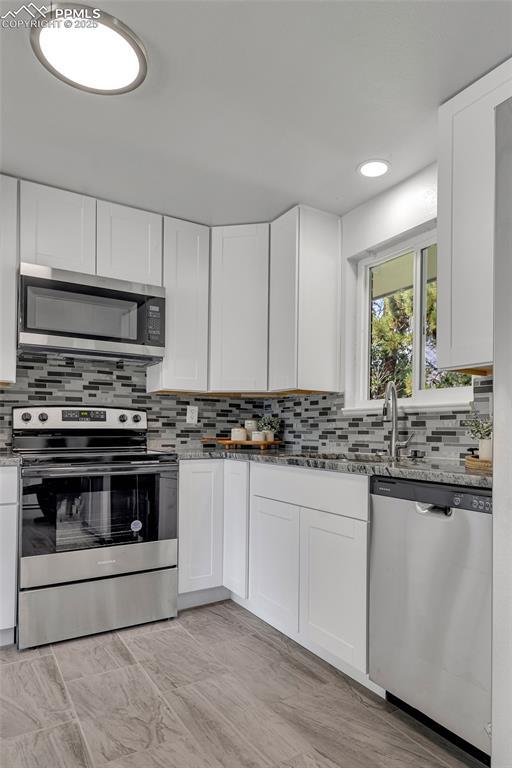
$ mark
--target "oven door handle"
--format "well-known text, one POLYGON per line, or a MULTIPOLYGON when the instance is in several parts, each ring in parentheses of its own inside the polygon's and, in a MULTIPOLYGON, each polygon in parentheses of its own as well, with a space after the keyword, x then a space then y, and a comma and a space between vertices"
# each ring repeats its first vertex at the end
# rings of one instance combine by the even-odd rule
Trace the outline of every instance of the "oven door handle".
POLYGON ((148 474, 161 474, 165 472, 178 472, 178 468, 173 466, 168 466, 161 464, 146 465, 141 466, 119 467, 111 467, 83 466, 65 470, 61 469, 41 468, 22 468, 21 473, 23 477, 42 478, 61 478, 82 476, 87 477, 148 474))

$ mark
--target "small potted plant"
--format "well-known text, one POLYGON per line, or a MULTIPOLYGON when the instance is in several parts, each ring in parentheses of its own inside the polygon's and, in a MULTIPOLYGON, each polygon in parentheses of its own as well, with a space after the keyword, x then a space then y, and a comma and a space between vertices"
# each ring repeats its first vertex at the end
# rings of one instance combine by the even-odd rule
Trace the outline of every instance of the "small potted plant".
POLYGON ((465 424, 471 437, 479 441, 478 455, 481 460, 492 461, 492 445, 493 423, 490 416, 483 416, 474 410, 471 418, 466 421, 465 424))
POLYGON ((279 432, 281 425, 281 419, 277 416, 268 414, 262 417, 258 422, 258 431, 265 433, 265 441, 272 441, 275 439, 275 435, 279 432))

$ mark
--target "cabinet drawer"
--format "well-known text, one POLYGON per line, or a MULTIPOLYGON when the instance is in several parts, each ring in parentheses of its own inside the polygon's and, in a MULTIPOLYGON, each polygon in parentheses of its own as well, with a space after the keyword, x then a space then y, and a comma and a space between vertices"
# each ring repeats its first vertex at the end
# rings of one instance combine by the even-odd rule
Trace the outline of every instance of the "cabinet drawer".
POLYGON ((18 500, 18 469, 16 466, 0 467, 0 505, 7 504, 16 504, 18 500))
POLYGON ((329 471, 283 466, 265 466, 256 464, 251 467, 251 495, 257 495, 300 506, 320 510, 355 519, 368 520, 369 494, 367 476, 353 475, 329 471))

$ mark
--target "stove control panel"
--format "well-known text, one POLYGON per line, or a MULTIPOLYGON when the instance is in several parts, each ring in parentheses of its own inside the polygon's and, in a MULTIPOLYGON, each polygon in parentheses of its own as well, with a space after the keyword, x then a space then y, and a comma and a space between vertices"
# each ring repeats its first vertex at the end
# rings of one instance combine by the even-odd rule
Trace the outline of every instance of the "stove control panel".
POLYGON ((102 408, 67 408, 52 406, 45 407, 13 408, 13 429, 20 432, 67 430, 73 429, 90 430, 106 429, 146 431, 147 427, 146 411, 111 407, 102 408))
POLYGON ((62 410, 62 421, 67 422, 102 422, 106 421, 106 410, 100 410, 84 409, 76 410, 62 410))

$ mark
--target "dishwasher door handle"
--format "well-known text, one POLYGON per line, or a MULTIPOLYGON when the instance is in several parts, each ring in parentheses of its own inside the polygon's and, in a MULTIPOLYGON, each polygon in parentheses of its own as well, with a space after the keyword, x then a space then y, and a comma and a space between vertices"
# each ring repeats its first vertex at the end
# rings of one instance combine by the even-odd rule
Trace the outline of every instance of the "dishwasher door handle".
POLYGON ((446 517, 450 517, 453 512, 452 508, 444 506, 438 506, 434 504, 423 503, 421 502, 416 502, 415 507, 417 513, 423 515, 430 514, 441 515, 446 517))

